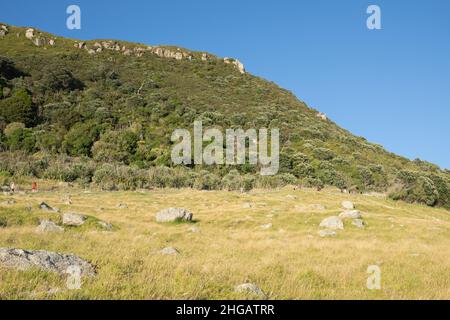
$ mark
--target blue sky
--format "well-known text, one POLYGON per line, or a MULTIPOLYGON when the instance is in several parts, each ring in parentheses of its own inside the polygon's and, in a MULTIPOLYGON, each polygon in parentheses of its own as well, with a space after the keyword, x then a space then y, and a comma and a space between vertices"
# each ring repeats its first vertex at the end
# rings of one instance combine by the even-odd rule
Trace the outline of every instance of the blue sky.
POLYGON ((170 44, 237 58, 243 62, 249 72, 275 82, 281 86, 290 90, 309 105, 329 115, 332 120, 355 134, 366 137, 370 141, 382 144, 389 150, 412 159, 420 158, 450 169, 450 0, 400 0, 392 1, 334 0, 282 1, 247 0, 209 1, 203 0, 185 1, 181 0, 161 1, 146 0, 108 1, 84 0, 80 1, 50 0, 34 1, 2 1, 0 8, 0 21, 15 25, 32 26, 63 36, 82 39, 109 38, 153 44, 170 44), (82 30, 68 30, 66 26, 66 7, 71 4, 80 5, 82 13, 82 30), (368 30, 366 26, 366 9, 371 4, 380 5, 382 13, 382 30, 368 30))

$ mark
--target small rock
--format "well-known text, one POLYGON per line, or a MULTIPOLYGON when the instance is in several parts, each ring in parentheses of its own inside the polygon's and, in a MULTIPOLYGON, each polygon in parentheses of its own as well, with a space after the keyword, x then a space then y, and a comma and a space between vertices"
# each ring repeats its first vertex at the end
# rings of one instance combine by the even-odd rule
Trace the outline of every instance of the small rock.
POLYGON ((350 201, 343 201, 342 204, 342 206, 344 209, 351 210, 355 208, 354 204, 350 201))
POLYGON ((249 209, 253 207, 254 206, 250 203, 247 202, 243 204, 242 207, 242 208, 247 209, 249 209))
POLYGON ((178 250, 172 247, 166 247, 159 251, 160 254, 167 255, 177 255, 179 254, 178 250))
POLYGON ((337 236, 337 235, 336 231, 330 230, 320 230, 318 233, 320 237, 333 237, 337 236))
POLYGON ((84 224, 87 218, 85 216, 73 213, 67 213, 63 214, 63 223, 64 225, 73 226, 80 226, 84 224))
POLYGON ((43 220, 39 223, 41 224, 36 228, 36 232, 41 233, 60 233, 64 232, 64 228, 63 228, 59 226, 53 222, 49 220, 43 220))
POLYGON ((118 209, 126 209, 129 207, 127 205, 123 203, 119 203, 117 206, 118 209))
POLYGON ((156 221, 159 222, 167 222, 186 221, 192 221, 193 215, 192 213, 183 208, 168 208, 161 211, 156 214, 156 221))
POLYGON ((343 222, 342 221, 339 217, 335 216, 333 216, 325 219, 320 223, 320 227, 321 227, 333 230, 343 230, 344 228, 343 222))
POLYGON ((235 291, 236 293, 240 293, 253 295, 257 296, 261 298, 267 298, 266 294, 256 285, 252 283, 246 283, 236 286, 235 291))
POLYGON ((356 227, 361 229, 365 228, 365 224, 363 220, 361 219, 354 219, 352 223, 352 225, 356 226, 356 227))
POLYGON ((112 230, 113 226, 113 225, 104 221, 98 221, 98 224, 104 229, 108 230, 108 231, 112 230))
POLYGON ((339 218, 340 217, 344 219, 360 219, 362 217, 360 211, 356 210, 352 210, 350 211, 345 211, 340 214, 339 213, 339 218))
POLYGON ((261 228, 264 229, 269 229, 273 227, 273 224, 272 223, 268 223, 268 224, 261 225, 261 228))
POLYGON ((60 210, 56 208, 53 208, 44 202, 42 202, 39 206, 40 209, 42 210, 54 212, 59 212, 60 210))
POLYGON ((195 233, 199 233, 200 231, 200 229, 196 227, 191 227, 189 230, 190 232, 195 233))
POLYGON ((93 276, 97 274, 94 266, 88 262, 76 256, 57 253, 40 250, 34 251, 28 250, 0 248, 0 265, 18 270, 23 270, 23 271, 35 268, 45 271, 61 274, 66 274, 69 267, 79 267, 82 276, 93 276))

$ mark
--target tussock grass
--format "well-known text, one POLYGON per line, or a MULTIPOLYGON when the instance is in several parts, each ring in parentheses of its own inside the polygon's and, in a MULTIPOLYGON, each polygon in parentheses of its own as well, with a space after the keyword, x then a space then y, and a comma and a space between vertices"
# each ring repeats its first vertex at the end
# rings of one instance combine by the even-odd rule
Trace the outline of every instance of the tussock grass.
MULTIPOLYGON (((247 194, 220 191, 162 190, 135 192, 102 192, 68 189, 14 196, 15 204, 0 207, 0 217, 6 218, 18 216, 23 223, 10 223, 0 230, 0 247, 47 250, 75 254, 94 263, 98 268, 98 277, 84 280, 80 290, 67 290, 64 277, 39 271, 22 272, 0 268, 0 299, 229 299, 250 298, 233 292, 235 286, 244 282, 254 282, 272 299, 450 299, 450 213, 445 210, 412 205, 369 196, 342 194, 332 188, 322 191, 285 189, 275 191, 255 190, 247 194), (105 232, 96 228, 68 229, 64 234, 38 234, 34 232, 35 223, 28 223, 30 213, 23 209, 31 204, 34 209, 42 201, 59 208, 64 212, 75 212, 113 223, 116 227, 113 232, 105 232), (363 230, 358 229, 349 221, 345 221, 345 230, 339 232, 337 238, 320 238, 317 233, 320 222, 323 218, 341 213, 340 203, 344 200, 352 200, 363 214, 367 227, 363 230), (194 213, 195 224, 178 223, 160 224, 155 221, 155 214, 166 207, 184 207, 194 213), (373 291, 366 289, 367 266, 377 264, 382 270, 382 289, 373 291), (161 249, 168 246, 176 248, 181 254, 174 256, 166 256, 156 253, 161 249), (73 203, 69 206, 61 203, 61 195, 70 193, 73 203), (127 203, 128 209, 117 209, 118 203, 127 203), (314 209, 313 204, 324 204, 325 210, 314 209), (260 226, 272 222, 273 227, 266 230, 260 226), (200 232, 190 232, 194 225, 200 232), (245 208, 245 203, 250 203, 252 208, 245 208)), ((7 197, 0 196, 0 202, 7 197)))

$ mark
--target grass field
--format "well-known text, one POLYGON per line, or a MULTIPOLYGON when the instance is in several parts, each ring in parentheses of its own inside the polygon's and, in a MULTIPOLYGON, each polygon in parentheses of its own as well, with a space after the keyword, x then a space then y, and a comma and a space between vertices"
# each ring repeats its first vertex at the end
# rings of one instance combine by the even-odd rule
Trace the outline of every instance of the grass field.
POLYGON ((97 265, 98 275, 94 278, 83 278, 81 290, 67 290, 65 277, 40 271, 17 271, 0 267, 0 299, 236 299, 253 297, 233 292, 235 286, 247 282, 255 283, 266 293, 269 299, 450 299, 450 215, 448 211, 386 200, 375 196, 342 194, 334 189, 327 189, 321 192, 288 188, 272 191, 256 190, 246 194, 231 192, 205 192, 190 190, 162 190, 135 192, 112 192, 86 191, 65 186, 33 194, 0 195, 0 203, 14 198, 15 204, 0 204, 0 217, 5 223, 0 229, 0 247, 43 250, 75 254, 97 265), (42 234, 34 232, 40 217, 52 215, 57 222, 60 216, 56 213, 43 213, 37 207, 42 200, 64 212, 77 212, 112 223, 115 228, 110 232, 88 227, 67 229, 63 234, 54 233, 42 234), (320 220, 340 213, 342 200, 352 200, 362 213, 367 225, 365 229, 359 229, 345 221, 345 229, 334 238, 321 238, 318 234, 320 220), (155 212, 168 207, 182 207, 194 212, 195 223, 178 223, 160 224, 155 221, 155 212), (369 265, 377 265, 381 268, 382 290, 369 290, 366 286, 369 265), (160 255, 157 251, 169 246, 177 249, 180 253, 175 256, 160 255), (63 198, 70 193, 73 205, 64 205, 63 198), (273 227, 265 229, 260 226, 270 223, 273 227), (118 208, 119 203, 127 204, 128 208, 118 208), (314 204, 324 205, 326 209, 315 208, 314 204), (192 232, 194 226, 198 232, 192 232))

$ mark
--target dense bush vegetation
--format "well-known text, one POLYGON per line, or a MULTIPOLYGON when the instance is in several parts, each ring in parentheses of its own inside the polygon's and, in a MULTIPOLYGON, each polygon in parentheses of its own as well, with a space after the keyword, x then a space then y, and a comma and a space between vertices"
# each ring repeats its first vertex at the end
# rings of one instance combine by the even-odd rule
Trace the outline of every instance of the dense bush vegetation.
POLYGON ((0 39, 0 156, 0 174, 11 177, 24 175, 94 185, 106 190, 166 187, 190 187, 200 189, 248 190, 252 188, 274 188, 289 184, 296 184, 320 188, 329 185, 354 192, 393 190, 392 198, 435 206, 450 207, 449 173, 432 164, 419 160, 411 161, 388 152, 381 147, 354 136, 331 122, 320 119, 316 111, 308 107, 289 92, 271 83, 248 74, 240 74, 235 68, 213 57, 209 62, 201 61, 201 53, 191 53, 194 59, 177 61, 147 53, 141 57, 125 56, 119 52, 107 51, 90 56, 85 50, 75 49, 73 40, 58 38, 55 47, 36 47, 23 36, 24 29, 11 27, 8 35, 0 39), (229 128, 279 128, 281 144, 280 173, 273 177, 258 176, 259 167, 250 165, 233 166, 174 167, 170 160, 171 134, 175 128, 191 128, 195 119, 202 120, 204 127, 213 126, 222 130, 229 128))

